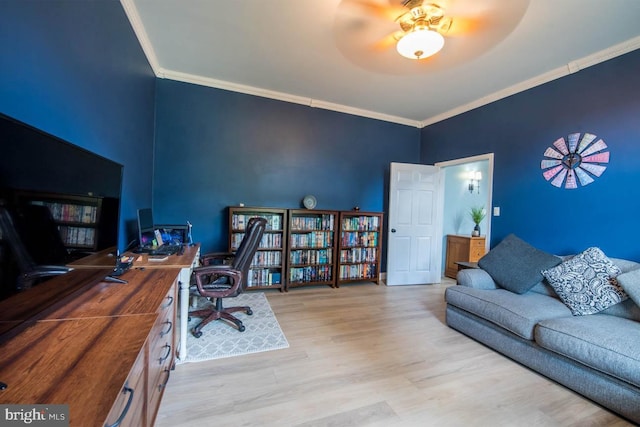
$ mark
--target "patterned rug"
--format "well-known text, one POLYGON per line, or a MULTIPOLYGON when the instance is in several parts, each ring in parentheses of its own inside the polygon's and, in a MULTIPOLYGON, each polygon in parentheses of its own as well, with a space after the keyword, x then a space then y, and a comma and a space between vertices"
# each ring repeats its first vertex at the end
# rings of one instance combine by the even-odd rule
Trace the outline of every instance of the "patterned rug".
MULTIPOLYGON (((194 338, 190 331, 201 321, 197 318, 192 318, 188 325, 189 331, 187 337, 187 358, 177 363, 185 363, 203 361, 279 349, 288 348, 289 344, 263 292, 248 292, 231 299, 224 299, 225 306, 250 306, 254 314, 250 316, 241 311, 233 314, 243 322, 246 328, 244 332, 239 332, 235 327, 224 321, 214 321, 204 327, 200 338, 194 338)), ((197 308, 203 308, 212 303, 201 297, 197 308)), ((195 310, 192 306, 189 310, 195 310)))

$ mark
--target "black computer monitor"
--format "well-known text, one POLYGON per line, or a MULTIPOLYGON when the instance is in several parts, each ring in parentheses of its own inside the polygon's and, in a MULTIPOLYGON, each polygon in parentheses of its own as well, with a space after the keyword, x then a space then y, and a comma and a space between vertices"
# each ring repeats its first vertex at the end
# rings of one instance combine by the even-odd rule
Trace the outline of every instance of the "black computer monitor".
POLYGON ((139 246, 142 247, 153 246, 155 237, 154 228, 153 214, 151 208, 142 208, 137 211, 138 228, 139 246))

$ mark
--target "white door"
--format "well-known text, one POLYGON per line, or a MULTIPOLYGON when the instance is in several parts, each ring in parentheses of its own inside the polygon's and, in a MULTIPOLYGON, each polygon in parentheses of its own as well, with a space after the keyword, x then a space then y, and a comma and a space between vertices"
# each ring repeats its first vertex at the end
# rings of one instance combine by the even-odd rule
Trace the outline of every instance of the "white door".
POLYGON ((398 163, 391 163, 390 172, 390 179, 386 285, 402 285, 439 283, 441 279, 442 237, 442 221, 443 201, 440 168, 435 166, 398 163))

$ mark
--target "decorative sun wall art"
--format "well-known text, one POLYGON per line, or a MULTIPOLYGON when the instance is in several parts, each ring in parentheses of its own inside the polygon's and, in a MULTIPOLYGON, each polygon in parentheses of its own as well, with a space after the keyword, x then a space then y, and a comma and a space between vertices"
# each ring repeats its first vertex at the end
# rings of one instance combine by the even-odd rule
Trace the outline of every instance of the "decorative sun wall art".
POLYGON ((610 156, 606 143, 595 135, 590 133, 573 133, 558 139, 545 150, 541 165, 544 178, 557 188, 573 189, 586 186, 602 175, 606 169, 610 156))

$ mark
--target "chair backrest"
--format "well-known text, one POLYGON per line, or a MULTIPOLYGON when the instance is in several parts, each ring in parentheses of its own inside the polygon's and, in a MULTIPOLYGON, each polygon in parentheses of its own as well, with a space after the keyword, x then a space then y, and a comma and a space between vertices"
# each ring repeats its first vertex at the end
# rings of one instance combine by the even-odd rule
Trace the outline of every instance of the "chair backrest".
POLYGON ((47 206, 26 204, 12 209, 13 224, 26 250, 30 255, 34 262, 39 265, 65 265, 70 261, 69 254, 61 237, 50 210, 47 206))
POLYGON ((249 268, 262 239, 266 226, 267 222, 265 218, 254 217, 249 220, 244 236, 239 246, 232 263, 232 268, 241 271, 243 275, 242 286, 243 291, 246 287, 249 279, 249 268))
POLYGON ((33 270, 36 266, 36 264, 24 245, 17 231, 13 220, 12 215, 6 206, 0 206, 0 229, 2 233, 2 239, 7 241, 16 263, 21 273, 25 273, 33 270))

